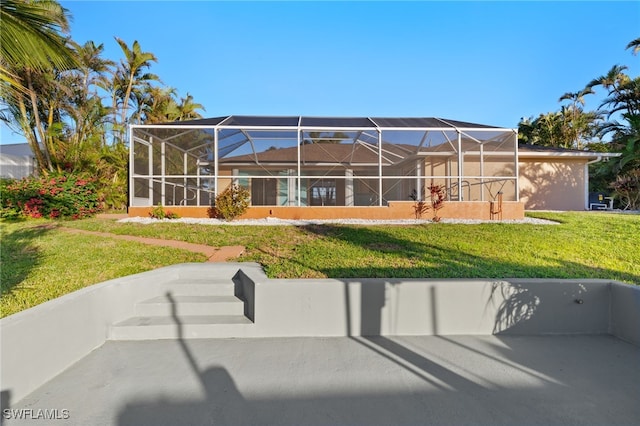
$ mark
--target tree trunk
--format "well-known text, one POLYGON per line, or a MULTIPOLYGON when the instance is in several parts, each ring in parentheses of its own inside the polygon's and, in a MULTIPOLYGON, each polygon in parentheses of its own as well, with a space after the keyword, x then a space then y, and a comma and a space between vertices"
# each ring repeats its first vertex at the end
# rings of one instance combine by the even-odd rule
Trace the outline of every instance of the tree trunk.
POLYGON ((37 97, 33 88, 32 80, 31 75, 31 71, 28 67, 26 70, 27 83, 27 87, 31 102, 31 106, 34 117, 36 130, 42 142, 42 146, 44 149, 44 159, 45 161, 44 168, 41 164, 41 170, 46 170, 53 171, 53 166, 51 160, 50 154, 48 148, 46 144, 46 136, 40 120, 38 107, 37 104, 37 97))

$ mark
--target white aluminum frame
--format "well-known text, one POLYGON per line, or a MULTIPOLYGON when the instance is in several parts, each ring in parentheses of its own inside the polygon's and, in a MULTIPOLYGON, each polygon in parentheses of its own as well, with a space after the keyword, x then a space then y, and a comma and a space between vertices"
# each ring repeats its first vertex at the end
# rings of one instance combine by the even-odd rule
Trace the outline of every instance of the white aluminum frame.
MULTIPOLYGON (((252 138, 246 133, 253 130, 270 131, 295 132, 297 151, 296 165, 297 169, 296 173, 288 178, 295 178, 297 185, 296 205, 301 207, 302 193, 302 179, 312 178, 302 173, 301 148, 303 132, 359 132, 358 134, 374 132, 377 136, 378 177, 351 176, 351 179, 378 179, 377 206, 383 206, 383 197, 384 181, 392 179, 456 179, 458 186, 458 201, 464 201, 462 190, 464 179, 479 179, 483 185, 486 181, 505 180, 514 181, 516 202, 520 200, 518 158, 517 129, 489 127, 458 127, 438 118, 449 127, 399 127, 379 126, 372 118, 367 118, 372 125, 361 127, 350 127, 340 126, 334 127, 302 126, 303 117, 299 115, 297 125, 279 126, 244 126, 223 124, 233 116, 229 116, 216 125, 175 124, 155 125, 129 125, 129 140, 141 142, 149 145, 149 175, 138 175, 134 173, 135 144, 131 145, 129 160, 131 165, 129 175, 130 192, 129 197, 130 205, 134 205, 134 178, 149 178, 149 205, 153 205, 153 181, 159 178, 162 183, 161 200, 164 205, 166 197, 164 186, 167 178, 183 178, 186 183, 189 178, 195 178, 199 185, 202 178, 213 179, 213 195, 218 194, 220 190, 218 180, 230 178, 226 176, 220 176, 219 152, 220 144, 219 131, 226 129, 236 129, 243 133, 248 141, 253 145, 252 138), (456 175, 437 176, 426 176, 422 168, 416 168, 416 176, 383 176, 383 135, 385 131, 425 132, 417 148, 418 150, 426 142, 429 132, 441 132, 452 148, 457 157, 458 162, 456 175), (165 175, 164 148, 167 141, 186 134, 195 130, 213 130, 213 175, 201 176, 199 166, 196 175, 187 175, 187 154, 203 145, 185 150, 171 143, 168 144, 184 152, 184 175, 165 175), (484 176, 484 155, 499 156, 514 156, 514 176, 484 176), (492 139, 481 141, 468 134, 484 132, 502 133, 509 132, 513 134, 513 150, 484 152, 484 144, 492 139), (463 136, 479 143, 480 169, 480 176, 464 176, 464 155, 462 140, 463 136), (161 175, 153 174, 153 140, 161 138, 148 131, 154 129, 181 129, 185 131, 161 141, 161 175), (134 136, 135 130, 141 130, 149 137, 149 141, 134 136), (447 132, 456 132, 457 138, 455 145, 448 136, 447 132)), ((451 156, 452 152, 437 152, 415 152, 416 158, 434 156, 451 156)), ((242 178, 264 178, 265 176, 243 175, 242 178)), ((197 204, 200 205, 200 190, 197 194, 197 204)), ((482 202, 484 198, 484 189, 480 192, 482 202)), ((352 143, 359 143, 359 135, 352 143)), ((347 177, 331 176, 340 179, 347 177)), ((197 159, 197 165, 203 164, 197 159)), ((474 152, 466 155, 476 155, 474 152)), ((185 184, 184 193, 187 189, 185 184)))

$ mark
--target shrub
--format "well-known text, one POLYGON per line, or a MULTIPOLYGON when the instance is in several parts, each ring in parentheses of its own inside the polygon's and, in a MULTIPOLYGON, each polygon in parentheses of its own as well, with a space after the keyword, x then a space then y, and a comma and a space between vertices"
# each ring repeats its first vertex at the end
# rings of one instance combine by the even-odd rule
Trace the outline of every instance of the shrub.
MULTIPOLYGON (((420 200, 417 192, 414 188, 409 196, 409 198, 414 201, 413 207, 415 218, 418 219, 422 218, 422 215, 428 211, 430 207, 424 200, 424 196, 420 200)), ((424 194, 424 187, 422 193, 424 194)))
POLYGON ((15 183, 15 179, 8 179, 2 178, 0 181, 0 217, 8 219, 19 219, 23 218, 21 210, 16 206, 10 205, 8 191, 8 187, 15 183))
POLYGON ((634 210, 640 209, 640 170, 633 170, 621 176, 618 176, 615 181, 610 184, 610 186, 614 191, 615 195, 619 198, 625 210, 629 209, 634 210))
POLYGON ((37 177, 30 177, 2 184, 0 189, 2 193, 0 197, 1 217, 14 217, 21 216, 33 218, 65 218, 78 219, 91 216, 101 211, 101 200, 96 190, 95 179, 67 173, 54 173, 37 177))
POLYGON ((216 217, 220 217, 228 221, 232 220, 246 212, 249 206, 250 194, 249 190, 241 186, 234 184, 232 184, 215 197, 215 203, 212 210, 216 217))
POLYGON ((436 185, 432 184, 429 186, 431 205, 432 210, 433 208, 434 215, 432 220, 435 222, 439 222, 441 219, 438 215, 438 211, 443 208, 446 196, 446 188, 442 185, 436 185))
POLYGON ((165 211, 159 203, 158 206, 153 208, 149 214, 150 217, 157 219, 178 219, 179 215, 169 210, 165 211))

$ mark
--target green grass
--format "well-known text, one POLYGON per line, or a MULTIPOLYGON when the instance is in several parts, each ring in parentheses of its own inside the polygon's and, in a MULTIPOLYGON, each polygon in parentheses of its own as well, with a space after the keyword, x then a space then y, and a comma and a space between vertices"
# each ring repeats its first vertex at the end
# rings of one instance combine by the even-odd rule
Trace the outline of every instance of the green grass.
POLYGON ((260 262, 271 278, 323 277, 341 278, 366 277, 425 277, 429 278, 458 277, 511 278, 522 277, 593 278, 616 279, 640 284, 640 215, 577 213, 538 213, 532 216, 558 221, 560 225, 543 225, 492 223, 473 225, 449 224, 445 223, 413 226, 353 226, 331 225, 298 227, 276 226, 216 226, 163 223, 146 225, 95 219, 68 223, 77 228, 151 237, 174 239, 217 246, 226 245, 242 245, 248 248, 242 260, 260 262))
POLYGON ((2 239, 0 249, 0 313, 3 317, 90 285, 118 277, 150 270, 167 265, 185 262, 197 262, 205 260, 204 256, 180 250, 152 246, 136 243, 69 233, 56 229, 56 223, 45 221, 28 221, 24 222, 0 222, 0 228, 2 239))
MULTIPOLYGON (((257 262, 263 265, 268 276, 275 278, 302 278, 311 277, 356 278, 378 277, 385 278, 604 278, 640 284, 640 215, 577 212, 573 213, 537 213, 530 216, 559 221, 559 225, 541 225, 494 223, 468 225, 443 223, 411 226, 359 226, 331 225, 298 227, 288 226, 218 226, 165 223, 145 225, 102 219, 63 222, 64 226, 112 233, 178 240, 215 246, 242 245, 248 249, 240 260, 257 262)), ((55 229, 38 228, 34 222, 3 224, 2 259, 2 315, 9 305, 22 309, 84 286, 111 278, 175 263, 203 260, 202 256, 194 255, 181 251, 152 247, 110 239, 67 234, 55 229)))

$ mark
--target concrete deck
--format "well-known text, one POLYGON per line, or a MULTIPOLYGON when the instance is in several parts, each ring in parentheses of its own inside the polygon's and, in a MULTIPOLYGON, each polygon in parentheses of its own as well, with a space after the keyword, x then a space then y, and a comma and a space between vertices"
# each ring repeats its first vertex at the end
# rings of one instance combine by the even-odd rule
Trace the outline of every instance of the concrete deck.
POLYGON ((99 425, 416 425, 444 424, 467 425, 640 425, 640 348, 608 335, 593 336, 453 336, 285 338, 174 340, 133 342, 109 341, 13 406, 11 413, 31 417, 53 413, 59 420, 6 420, 7 412, 3 410, 4 424, 99 425))

